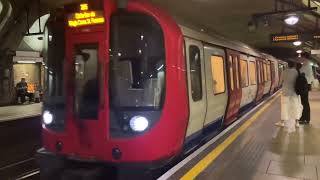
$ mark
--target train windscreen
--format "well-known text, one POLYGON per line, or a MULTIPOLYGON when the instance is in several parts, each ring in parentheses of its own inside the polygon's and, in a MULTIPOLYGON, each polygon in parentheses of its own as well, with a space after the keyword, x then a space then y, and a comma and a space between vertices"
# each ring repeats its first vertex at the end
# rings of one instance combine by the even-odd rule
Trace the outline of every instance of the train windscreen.
POLYGON ((151 17, 142 14, 132 13, 121 13, 112 16, 111 20, 110 53, 110 88, 111 106, 117 108, 143 108, 160 109, 163 103, 165 83, 165 59, 164 40, 162 30, 158 23, 151 17))
POLYGON ((44 116, 48 115, 53 118, 47 118, 52 120, 52 122, 45 122, 46 127, 56 131, 60 131, 64 130, 65 110, 66 101, 63 83, 64 81, 64 77, 63 66, 65 58, 65 35, 63 19, 56 18, 55 20, 49 19, 49 20, 45 29, 44 42, 44 54, 43 52, 44 60, 44 72, 45 76, 44 97, 44 105, 43 103, 44 116))
POLYGON ((161 28, 155 19, 147 15, 136 13, 121 12, 113 15, 111 18, 110 46, 109 88, 110 106, 110 122, 111 136, 116 137, 123 137, 132 136, 132 133, 143 132, 148 127, 152 126, 156 121, 160 119, 165 96, 165 84, 166 70, 165 57, 164 36, 161 28), (130 131, 129 124, 131 128, 130 131))

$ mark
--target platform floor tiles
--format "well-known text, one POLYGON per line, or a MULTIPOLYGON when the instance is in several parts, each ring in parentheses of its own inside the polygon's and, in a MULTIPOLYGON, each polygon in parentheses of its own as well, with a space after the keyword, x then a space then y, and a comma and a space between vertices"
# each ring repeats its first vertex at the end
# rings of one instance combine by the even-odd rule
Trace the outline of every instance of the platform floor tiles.
POLYGON ((320 91, 310 93, 310 99, 312 115, 311 125, 304 125, 297 129, 294 126, 294 122, 288 122, 285 128, 279 128, 274 125, 280 118, 280 96, 277 96, 276 99, 268 109, 263 112, 253 124, 242 134, 208 167, 198 175, 196 179, 203 180, 315 180, 320 179, 320 91))
POLYGON ((11 106, 6 106, 0 107, 0 123, 6 121, 16 120, 19 119, 28 118, 36 116, 40 116, 41 114, 42 107, 42 103, 36 103, 34 104, 19 105, 11 106))

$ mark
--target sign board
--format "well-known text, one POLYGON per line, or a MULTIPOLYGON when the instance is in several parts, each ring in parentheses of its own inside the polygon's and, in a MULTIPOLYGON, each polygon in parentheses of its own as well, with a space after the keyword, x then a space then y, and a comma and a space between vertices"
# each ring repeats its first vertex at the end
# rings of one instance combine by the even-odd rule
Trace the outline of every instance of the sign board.
POLYGON ((277 35, 271 35, 272 41, 273 42, 288 42, 295 41, 299 40, 299 34, 281 34, 277 35))
POLYGON ((300 33, 282 34, 272 34, 270 35, 271 39, 271 42, 277 43, 278 42, 292 42, 300 40, 301 41, 307 41, 311 40, 320 39, 320 32, 310 32, 306 33, 300 33))
POLYGON ((320 54, 320 49, 316 50, 311 50, 311 54, 320 54))
POLYGON ((103 11, 90 11, 89 9, 89 5, 87 4, 80 4, 80 11, 72 14, 68 16, 68 26, 70 27, 74 27, 74 28, 82 26, 87 26, 101 24, 105 23, 105 19, 103 13, 103 11))

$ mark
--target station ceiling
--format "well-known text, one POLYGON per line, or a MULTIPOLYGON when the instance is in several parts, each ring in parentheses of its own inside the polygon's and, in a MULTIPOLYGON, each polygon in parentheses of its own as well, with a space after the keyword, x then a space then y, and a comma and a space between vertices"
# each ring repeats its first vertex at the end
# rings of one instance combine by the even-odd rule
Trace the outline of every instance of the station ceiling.
MULTIPOLYGON (((286 25, 285 26, 280 16, 271 16, 263 20, 260 19, 254 31, 249 31, 248 23, 252 21, 252 14, 259 13, 270 12, 275 11, 276 1, 279 10, 284 10, 307 7, 308 0, 225 0, 155 0, 149 0, 170 12, 170 14, 187 23, 195 25, 199 30, 203 29, 205 32, 212 33, 217 33, 234 40, 238 40, 246 43, 252 46, 281 58, 294 58, 298 56, 295 51, 299 48, 293 46, 292 43, 271 43, 270 34, 276 33, 280 33, 313 31, 317 30, 316 17, 310 13, 306 13, 301 16, 301 21, 296 25, 292 27, 286 25)), ((81 0, 41 0, 41 3, 48 7, 52 8, 60 6, 64 4, 75 2, 81 2, 81 0)), ((318 42, 306 42, 300 49, 305 49, 306 51, 317 48, 318 42)), ((317 6, 318 1, 310 0, 311 6, 317 6)))

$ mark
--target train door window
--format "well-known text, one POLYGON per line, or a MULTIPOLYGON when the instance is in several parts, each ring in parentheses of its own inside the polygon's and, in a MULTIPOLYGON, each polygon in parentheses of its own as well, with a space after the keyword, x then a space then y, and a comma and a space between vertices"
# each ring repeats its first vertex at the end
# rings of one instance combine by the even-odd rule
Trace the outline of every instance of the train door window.
POLYGON ((229 75, 230 79, 230 89, 233 90, 234 90, 234 80, 233 65, 233 60, 232 56, 229 56, 229 73, 230 77, 229 75))
POLYGON ((239 65, 238 58, 236 57, 234 58, 235 70, 236 84, 236 88, 239 89, 240 85, 239 70, 239 65))
POLYGON ((245 60, 240 60, 240 65, 241 81, 241 87, 243 88, 249 86, 248 70, 248 62, 245 60))
POLYGON ((255 85, 257 84, 256 73, 256 63, 252 61, 250 61, 249 64, 249 69, 250 81, 250 85, 255 85))
POLYGON ((265 82, 268 81, 268 72, 266 63, 263 63, 264 71, 264 80, 265 82))
POLYGON ((225 80, 224 65, 224 61, 223 57, 219 56, 211 56, 211 67, 213 82, 213 90, 215 94, 225 93, 225 80))
POLYGON ((74 71, 75 73, 75 111, 78 118, 83 119, 97 119, 98 113, 98 108, 100 100, 99 95, 99 91, 98 60, 98 44, 93 44, 91 45, 80 45, 76 46, 75 51, 74 71))
POLYGON ((267 65, 267 80, 270 81, 271 81, 271 67, 269 62, 267 65))
POLYGON ((193 45, 189 46, 189 53, 190 69, 191 87, 192 94, 192 98, 194 101, 198 101, 202 99, 202 86, 201 67, 201 57, 200 50, 197 46, 193 45))
POLYGON ((261 83, 260 70, 260 63, 258 60, 256 63, 256 67, 257 73, 258 83, 261 83))
POLYGON ((261 80, 260 78, 261 82, 264 82, 264 69, 263 62, 260 62, 260 74, 261 80))

